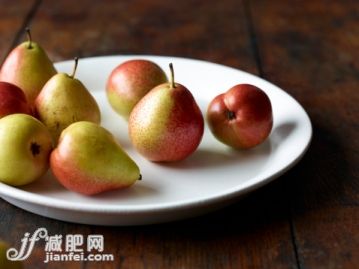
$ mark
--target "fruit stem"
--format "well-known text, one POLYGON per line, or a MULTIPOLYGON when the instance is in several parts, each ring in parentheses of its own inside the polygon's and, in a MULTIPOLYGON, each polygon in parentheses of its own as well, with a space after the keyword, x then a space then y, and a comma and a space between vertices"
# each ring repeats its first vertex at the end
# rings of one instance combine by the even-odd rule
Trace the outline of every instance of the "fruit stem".
POLYGON ((140 173, 138 180, 142 180, 142 175, 140 173))
POLYGON ((70 77, 73 78, 75 77, 76 69, 77 71, 78 62, 79 58, 77 57, 74 58, 75 62, 72 74, 71 73, 70 77))
POLYGON ((26 28, 26 30, 28 41, 28 49, 32 49, 32 40, 31 33, 29 28, 26 28))
POLYGON ((175 88, 176 88, 174 77, 174 70, 173 65, 171 62, 169 65, 171 75, 170 78, 170 84, 172 89, 175 88))

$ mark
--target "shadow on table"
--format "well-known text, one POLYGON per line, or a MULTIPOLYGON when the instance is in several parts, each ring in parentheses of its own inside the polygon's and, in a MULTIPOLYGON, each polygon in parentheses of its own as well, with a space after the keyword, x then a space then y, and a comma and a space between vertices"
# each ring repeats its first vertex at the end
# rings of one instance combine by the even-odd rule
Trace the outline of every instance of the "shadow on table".
MULTIPOLYGON (((350 183, 350 176, 348 171, 346 150, 337 141, 335 135, 328 130, 315 126, 313 139, 308 151, 300 162, 290 171, 269 185, 258 190, 232 205, 218 211, 196 218, 158 225, 121 228, 110 228, 114 229, 127 229, 139 231, 144 233, 159 232, 170 235, 174 233, 189 237, 188 239, 197 237, 212 238, 230 236, 234 233, 239 234, 253 233, 263 229, 288 226, 293 214, 305 213, 305 211, 314 208, 318 208, 327 204, 346 203, 351 203, 345 195, 346 184, 350 183)), ((293 126, 283 126, 280 132, 287 136, 293 126)))

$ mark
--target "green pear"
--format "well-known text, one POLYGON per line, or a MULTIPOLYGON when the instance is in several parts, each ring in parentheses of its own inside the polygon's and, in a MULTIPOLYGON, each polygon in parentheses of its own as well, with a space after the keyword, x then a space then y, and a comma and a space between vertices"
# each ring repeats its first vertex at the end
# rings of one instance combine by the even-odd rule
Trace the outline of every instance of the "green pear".
POLYGON ((23 268, 22 263, 19 261, 11 261, 7 259, 7 257, 6 253, 9 247, 8 246, 5 242, 1 241, 0 242, 0 268, 3 269, 19 269, 23 268))
POLYGON ((204 130, 204 121, 203 116, 191 92, 183 85, 174 82, 174 75, 172 63, 170 64, 171 74, 171 79, 169 83, 165 83, 157 86, 150 91, 139 101, 130 114, 129 123, 129 133, 132 143, 138 152, 151 161, 164 162, 183 160, 195 151, 201 142, 204 130))
POLYGON ((49 160, 49 156, 52 149, 52 139, 50 134, 46 127, 38 120, 31 116, 26 114, 11 114, 0 119, 0 182, 15 186, 21 186, 32 182, 43 175, 48 170, 49 160))
POLYGON ((94 123, 85 121, 81 121, 72 124, 63 131, 60 137, 58 145, 51 154, 50 159, 50 165, 54 175, 62 185, 70 190, 87 195, 91 195, 114 189, 120 189, 131 185, 141 178, 139 167, 127 154, 121 147, 112 134, 104 128, 94 123))
POLYGON ((52 63, 44 50, 36 43, 31 40, 30 32, 27 28, 28 36, 28 41, 24 42, 12 50, 5 60, 0 71, 0 80, 14 84, 23 90, 30 105, 32 105, 42 88, 49 79, 57 73, 52 63))
POLYGON ((74 78, 78 62, 76 57, 74 69, 72 75, 61 73, 55 75, 46 83, 35 102, 36 109, 38 117, 48 128, 53 137, 54 141, 56 142, 62 131, 71 124, 78 121, 90 121, 96 123, 100 123, 101 119, 100 110, 98 105, 93 97, 79 79, 74 78))

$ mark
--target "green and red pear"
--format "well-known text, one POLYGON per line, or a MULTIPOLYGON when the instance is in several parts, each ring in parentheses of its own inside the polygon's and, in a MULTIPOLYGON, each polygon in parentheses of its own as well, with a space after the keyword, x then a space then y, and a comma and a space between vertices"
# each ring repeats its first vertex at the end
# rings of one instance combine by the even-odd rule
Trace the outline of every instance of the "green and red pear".
POLYGON ((97 124, 85 121, 81 121, 72 124, 63 131, 58 144, 51 154, 50 159, 50 165, 54 175, 63 186, 72 191, 87 195, 92 195, 111 190, 120 189, 128 187, 135 183, 136 181, 141 179, 140 171, 137 165, 121 147, 112 134, 104 128, 97 124))
POLYGON ((148 93, 151 89, 160 84, 167 82, 167 78, 165 72, 155 63, 151 61, 142 59, 133 59, 125 62, 116 67, 109 76, 106 87, 106 91, 109 103, 116 112, 128 120, 129 115, 133 108, 142 97, 148 93))
POLYGON ((71 75, 63 73, 56 74, 46 83, 35 101, 35 105, 38 118, 47 126, 55 142, 56 142, 62 131, 71 124, 78 121, 90 121, 96 123, 100 123, 101 119, 101 115, 99 107, 96 101, 81 81, 75 78, 75 75, 78 63, 78 58, 75 58, 75 62, 73 71, 71 75))
POLYGON ((230 89, 226 92, 215 97, 208 106, 207 115, 207 121, 214 136, 223 143, 234 148, 241 149, 248 149, 260 144, 268 137, 271 131, 273 124, 272 106, 269 98, 265 92, 259 88, 255 86, 247 84, 238 84, 230 89))
POLYGON ((11 114, 20 113, 27 114, 31 115, 32 110, 27 101, 26 97, 24 93, 20 88, 13 84, 6 82, 4 82, 0 81, 0 118, 11 114))
POLYGON ((151 161, 162 162, 167 162, 183 160, 195 151, 201 142, 204 130, 204 122, 202 114, 191 92, 184 86, 174 81, 174 74, 172 64, 170 64, 171 74, 171 81, 157 86, 148 93, 139 101, 130 114, 129 123, 129 133, 132 143, 138 152, 151 161))
POLYGON ((10 52, 3 64, 0 71, 0 80, 14 84, 24 91, 28 102, 32 107, 36 98, 47 81, 57 73, 57 72, 48 56, 41 46, 33 41, 32 41, 30 32, 27 28, 28 40, 19 45, 10 52))
POLYGON ((15 186, 21 186, 33 182, 43 175, 48 170, 50 153, 53 145, 51 136, 48 130, 40 121, 29 115, 25 114, 11 114, 0 119, 0 182, 15 186))

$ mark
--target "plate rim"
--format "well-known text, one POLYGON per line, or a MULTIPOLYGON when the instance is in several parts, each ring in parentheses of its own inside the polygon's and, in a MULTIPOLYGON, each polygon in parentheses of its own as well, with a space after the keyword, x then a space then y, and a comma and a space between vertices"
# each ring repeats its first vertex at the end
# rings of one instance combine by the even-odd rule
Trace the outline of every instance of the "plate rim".
MULTIPOLYGON (((114 204, 116 205, 100 204, 96 205, 70 202, 59 198, 55 198, 40 194, 30 192, 0 182, 0 197, 6 197, 41 206, 46 206, 58 209, 68 210, 82 212, 107 213, 137 213, 160 212, 176 209, 184 209, 203 206, 217 203, 240 197, 241 196, 265 185, 282 175, 296 165, 302 158, 310 146, 313 134, 313 128, 309 116, 301 104, 297 100, 284 90, 267 80, 243 70, 217 63, 200 59, 174 56, 139 54, 128 54, 124 55, 110 55, 87 57, 80 59, 80 61, 87 61, 103 59, 118 58, 124 60, 128 58, 151 58, 174 59, 194 61, 204 64, 209 64, 239 72, 247 76, 268 84, 276 90, 279 91, 294 102, 302 112, 308 126, 308 137, 304 146, 297 155, 284 166, 271 175, 266 177, 260 176, 255 176, 246 182, 229 189, 220 192, 210 196, 197 199, 188 199, 178 202, 168 202, 159 204, 137 205, 124 205, 114 204)), ((65 61, 54 62, 55 66, 59 64, 67 64, 74 60, 63 60, 65 61)))

